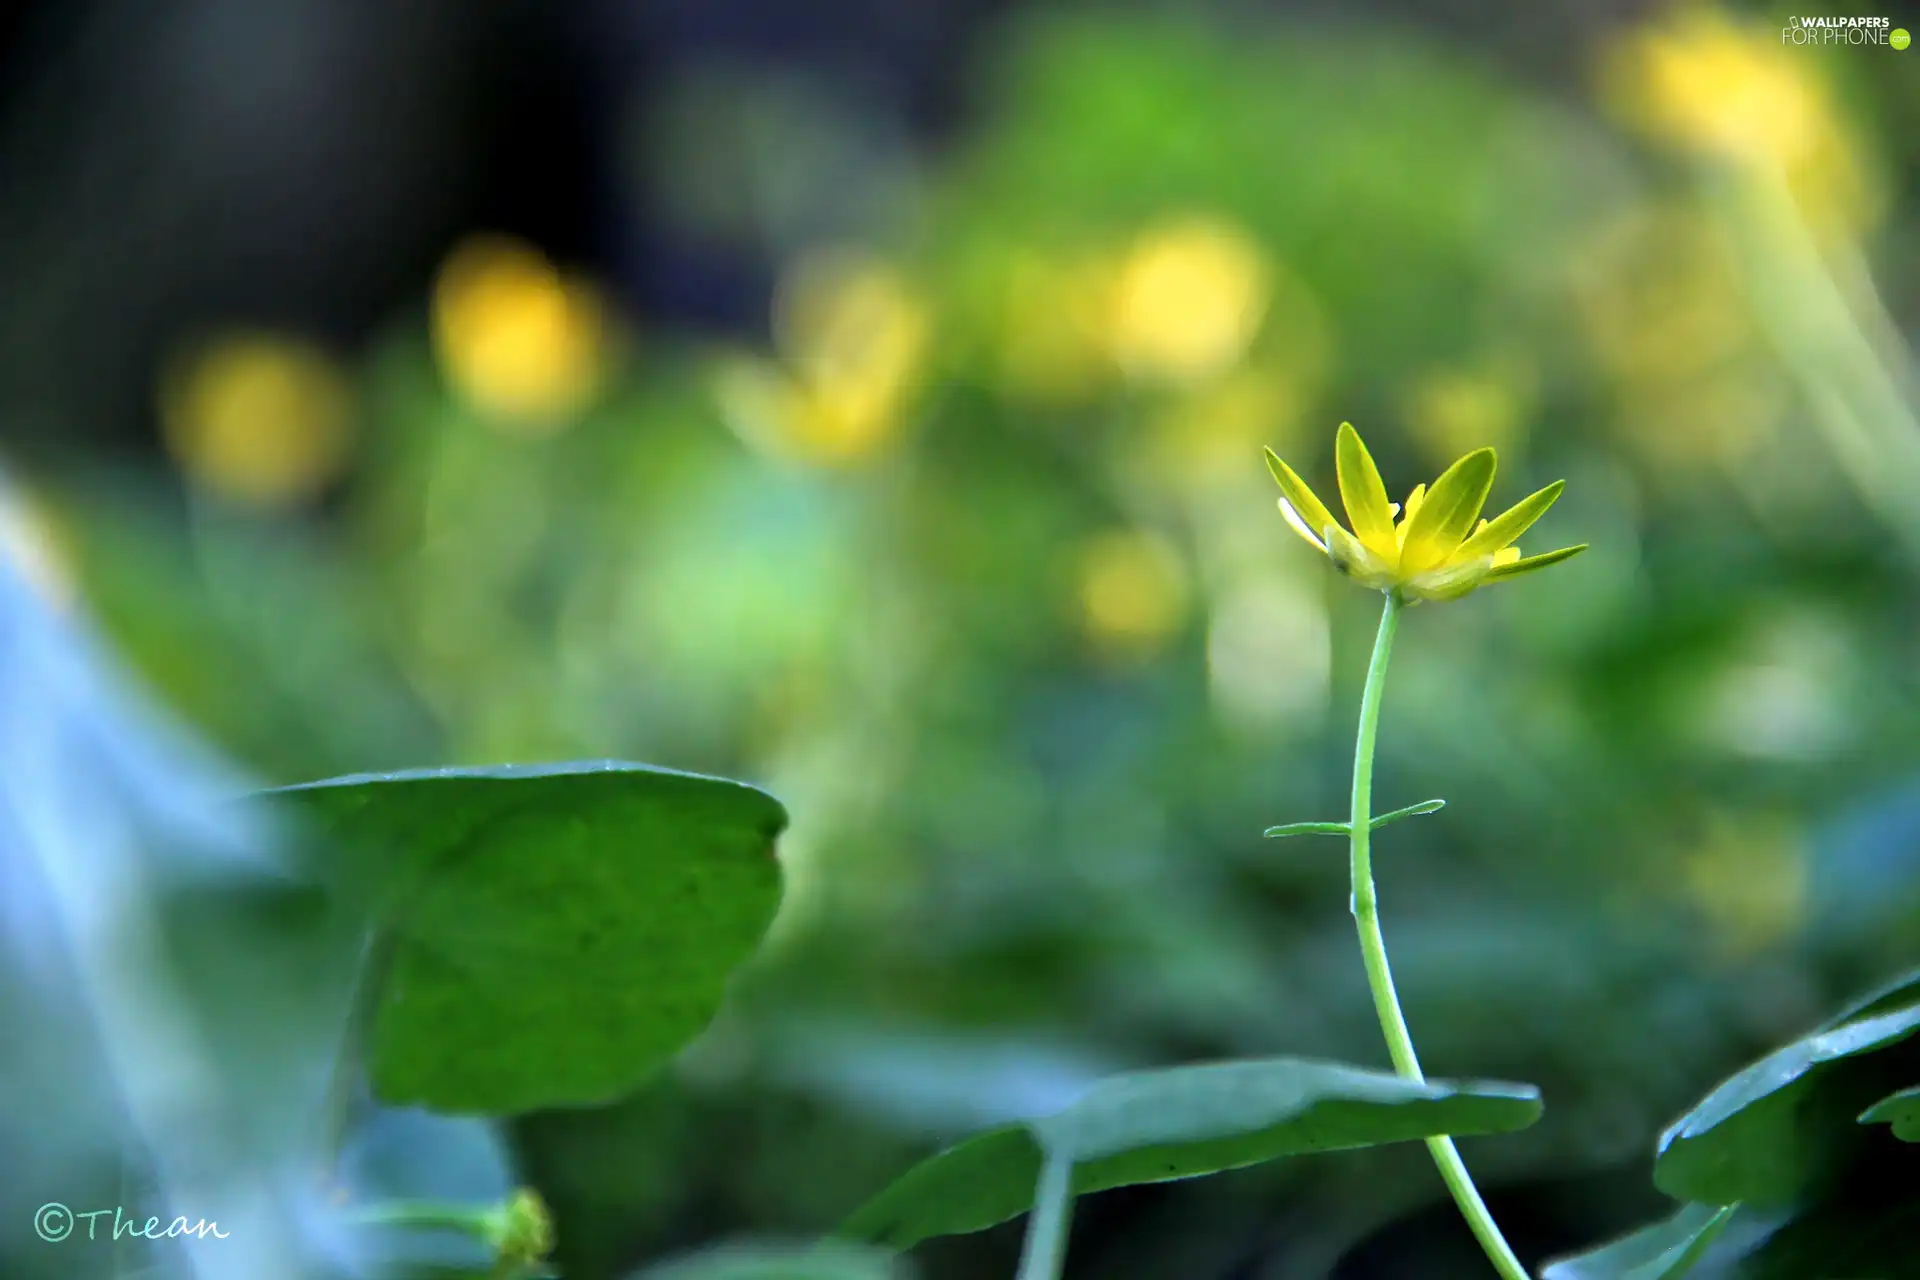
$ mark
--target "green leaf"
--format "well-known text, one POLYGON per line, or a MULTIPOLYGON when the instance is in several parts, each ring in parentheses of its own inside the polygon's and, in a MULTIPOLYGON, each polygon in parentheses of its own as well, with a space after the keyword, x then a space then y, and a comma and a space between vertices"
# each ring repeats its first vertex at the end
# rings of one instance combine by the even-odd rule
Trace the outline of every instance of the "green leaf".
POLYGON ((1894 1136, 1902 1141, 1911 1143, 1920 1142, 1920 1086, 1913 1086, 1896 1092, 1880 1100, 1857 1117, 1860 1124, 1886 1123, 1891 1125, 1894 1136))
POLYGON ((371 975, 370 1074, 375 1093, 390 1105, 420 1104, 442 1112, 502 1115, 607 1100, 628 1091, 705 1028, 720 1004, 730 972, 754 951, 778 907, 781 880, 772 845, 787 820, 774 798, 740 783, 616 761, 352 776, 265 793, 301 811, 330 840, 321 855, 337 886, 362 904, 387 942, 386 963, 371 975))
POLYGON ((1786 1204, 1831 1172, 1852 1119, 1885 1088, 1870 1075, 1848 1076, 1849 1061, 1887 1049, 1920 1032, 1920 1002, 1825 1029, 1788 1045, 1731 1077, 1662 1135, 1656 1156, 1654 1183, 1669 1196, 1700 1203, 1786 1204))
POLYGON ((876 1250, 831 1243, 795 1248, 738 1246, 726 1247, 653 1267, 638 1274, 634 1280, 894 1280, 898 1273, 891 1255, 876 1250))
POLYGON ((1179 1067, 1111 1076, 1057 1113, 988 1131, 921 1162, 860 1209, 843 1226, 840 1234, 903 1249, 930 1237, 982 1230, 1029 1210, 1042 1162, 1042 1144, 1072 1154, 1076 1195, 1117 1187, 1201 1176, 1293 1155, 1425 1138, 1514 1131, 1531 1125, 1542 1113, 1538 1091, 1533 1086, 1493 1082, 1410 1082, 1389 1074, 1334 1063, 1278 1058, 1179 1067))
MULTIPOLYGON (((1348 836, 1353 828, 1346 822, 1302 822, 1271 827, 1262 833, 1268 838, 1281 838, 1310 834, 1348 836)), ((1431 813, 1444 808, 1446 802, 1441 799, 1433 799, 1402 808, 1372 819, 1368 830, 1377 830, 1403 818, 1431 813)))
POLYGON ((1407 817, 1424 815, 1436 812, 1445 807, 1445 800, 1436 798, 1398 809, 1372 819, 1370 825, 1370 830, 1377 830, 1391 823, 1407 817))
POLYGON ((1890 981, 1874 991, 1856 1001, 1824 1025, 1822 1029, 1831 1029, 1869 1017, 1910 1007, 1920 1005, 1920 970, 1915 970, 1890 981))
POLYGON ((1284 838, 1300 835, 1313 834, 1347 836, 1351 831, 1350 824, 1343 822, 1302 822, 1271 827, 1265 830, 1263 834, 1266 838, 1284 838))
POLYGON ((1701 1259, 1740 1206, 1688 1205, 1669 1218, 1584 1254, 1550 1263, 1543 1271, 1541 1280, 1679 1280, 1701 1259))

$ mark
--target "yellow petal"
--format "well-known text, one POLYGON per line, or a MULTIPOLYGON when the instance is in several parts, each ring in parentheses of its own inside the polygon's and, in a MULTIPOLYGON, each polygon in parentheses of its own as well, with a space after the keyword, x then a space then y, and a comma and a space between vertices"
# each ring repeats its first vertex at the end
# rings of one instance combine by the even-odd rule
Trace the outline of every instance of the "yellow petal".
POLYGON ((1521 554, 1518 547, 1510 545, 1495 552, 1492 557, 1492 563, 1495 567, 1516 562, 1520 559, 1521 554))
POLYGON ((1272 449, 1268 448, 1265 453, 1269 468, 1285 495, 1285 500, 1309 532, 1309 540, 1326 550, 1311 534, 1335 522, 1332 515, 1311 489, 1272 449))
POLYGON ((1579 544, 1543 554, 1522 558, 1495 567, 1488 575, 1489 580, 1499 580, 1534 571, 1563 561, 1587 549, 1589 544, 1579 544))
POLYGON ((1284 497, 1277 500, 1284 519, 1293 530, 1323 555, 1327 552, 1327 548, 1320 538, 1314 534, 1288 500, 1284 497))
POLYGON ((1426 485, 1422 483, 1416 485, 1409 495, 1404 513, 1395 529, 1397 545, 1404 549, 1407 531, 1413 517, 1424 499, 1426 485))
POLYGON ((1396 574, 1393 565, 1379 556, 1339 525, 1331 523, 1325 529, 1328 556, 1343 573, 1361 585, 1370 589, 1387 590, 1396 583, 1396 574))
POLYGON ((1398 545, 1386 490, 1377 468, 1351 423, 1341 423, 1336 442, 1336 460, 1338 483, 1354 534, 1360 542, 1391 566, 1398 559, 1398 545))
POLYGON ((1565 487, 1565 481, 1557 481, 1523 499, 1491 522, 1485 522, 1459 549, 1463 557, 1495 552, 1510 545, 1552 505, 1565 487))
POLYGON ((1411 598, 1438 601, 1456 599, 1469 593, 1489 578, 1493 565, 1492 557, 1481 556, 1473 559, 1457 559, 1406 581, 1401 587, 1402 593, 1411 598))
POLYGON ((1441 565, 1454 556, 1483 508, 1496 471, 1495 452, 1487 447, 1464 456, 1446 470, 1427 493, 1410 523, 1400 567, 1405 576, 1414 576, 1441 565))

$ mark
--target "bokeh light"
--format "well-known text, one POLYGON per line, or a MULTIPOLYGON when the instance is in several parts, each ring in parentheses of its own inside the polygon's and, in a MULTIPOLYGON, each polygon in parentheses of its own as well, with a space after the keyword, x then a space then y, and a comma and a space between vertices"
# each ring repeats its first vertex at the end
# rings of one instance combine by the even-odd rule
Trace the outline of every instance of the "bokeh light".
POLYGON ((501 429, 522 434, 546 434, 566 426, 590 405, 599 388, 608 357, 609 325, 603 302, 587 283, 564 275, 534 247, 504 236, 479 236, 460 243, 445 261, 434 284, 432 328, 436 353, 450 386, 501 429))
POLYGON ((1128 373, 1147 379, 1190 381, 1220 372, 1244 354, 1260 325, 1269 300, 1269 275, 1260 249, 1244 232, 1216 218, 1191 214, 1145 229, 1119 260, 1112 282, 1106 330, 1111 357, 1128 373))
POLYGON ((161 390, 162 412, 168 446, 189 478, 217 494, 252 504, 278 507, 312 498, 343 474, 350 462, 356 431, 353 387, 341 366, 321 348, 303 340, 265 333, 245 333, 211 340, 180 357, 161 390))
POLYGON ((865 461, 888 447, 904 426, 928 337, 929 319, 904 277, 886 262, 857 251, 834 248, 802 257, 785 276, 774 300, 774 333, 780 362, 735 358, 721 371, 717 392, 734 425, 749 439, 778 454, 821 466, 845 466, 865 461))

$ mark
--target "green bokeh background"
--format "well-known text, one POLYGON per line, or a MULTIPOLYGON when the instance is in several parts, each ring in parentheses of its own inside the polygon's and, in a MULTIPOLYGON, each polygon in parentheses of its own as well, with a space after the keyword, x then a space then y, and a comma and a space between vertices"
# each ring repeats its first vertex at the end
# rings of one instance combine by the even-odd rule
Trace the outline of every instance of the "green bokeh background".
MULTIPOLYGON (((594 1250, 629 1264, 727 1233, 824 1230, 927 1147, 952 1096, 1009 1087, 974 1056, 1040 1072, 1051 1054, 1131 1066, 1282 1053, 1386 1065, 1356 952, 1338 843, 1260 839, 1269 824, 1343 817, 1354 711, 1377 605, 1286 531, 1259 450, 1271 444, 1330 499, 1334 426, 1357 424, 1398 496, 1481 443, 1499 447, 1498 507, 1562 476, 1568 491, 1525 546, 1593 545, 1568 565, 1406 617, 1385 702, 1376 807, 1449 801, 1377 838, 1383 919, 1409 1021, 1431 1074, 1536 1081, 1548 1105, 1536 1129, 1463 1147, 1523 1255, 1565 1251, 1662 1211, 1647 1174, 1653 1137, 1722 1075, 1920 955, 1919 429, 1907 343, 1920 289, 1913 80, 1889 49, 1782 49, 1774 16, 1614 19, 1546 78, 1494 41, 1395 21, 1186 11, 1014 11, 967 55, 968 118, 941 146, 889 152, 855 120, 794 109, 790 86, 730 68, 686 76, 681 125, 639 150, 680 211, 724 247, 794 268, 837 243, 886 286, 833 327, 789 308, 763 338, 728 339, 627 309, 593 402, 534 433, 485 409, 435 351, 427 289, 357 350, 333 344, 358 428, 345 470, 293 500, 251 503, 194 468, 119 467, 70 453, 27 469, 53 552, 97 626, 166 702, 267 783, 427 765, 617 757, 752 780, 788 806, 787 899, 772 941, 683 1075, 596 1118, 521 1123, 522 1158, 605 1216, 594 1250), (856 429, 811 406, 837 378, 877 380, 885 407, 856 429), (1244 295, 1252 322, 1212 349, 1205 334, 1244 295), (921 1046, 907 1053, 783 1052, 787 1043, 921 1046)), ((1082 1206, 1076 1276, 1478 1275, 1423 1150, 1408 1145, 1115 1194, 1082 1206)), ((928 1278, 1009 1273, 1017 1227, 918 1254, 928 1278)), ((303 430, 298 414, 257 424, 268 453, 303 430)))

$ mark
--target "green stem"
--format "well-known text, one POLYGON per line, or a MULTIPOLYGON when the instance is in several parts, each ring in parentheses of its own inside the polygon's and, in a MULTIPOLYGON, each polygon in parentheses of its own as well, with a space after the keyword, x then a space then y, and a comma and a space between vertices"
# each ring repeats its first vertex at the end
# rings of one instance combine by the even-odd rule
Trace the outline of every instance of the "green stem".
POLYGON ((1064 1260, 1073 1204, 1072 1181, 1073 1162, 1067 1155, 1048 1149, 1039 1179, 1017 1280, 1058 1280, 1064 1260))
MULTIPOLYGON (((1416 1081, 1424 1080, 1392 978, 1379 921, 1375 888, 1370 863, 1372 771, 1379 715, 1394 634, 1403 604, 1397 595, 1388 592, 1363 691, 1355 751, 1350 832, 1353 913, 1372 996, 1393 1064, 1401 1077, 1416 1081)), ((1530 1280, 1491 1216, 1449 1136, 1429 1138, 1426 1142, 1442 1177, 1469 1226, 1501 1276, 1508 1280, 1530 1280)))
POLYGON ((347 1217, 355 1225, 460 1231, 491 1245, 498 1213, 496 1207, 425 1201, 384 1203, 365 1207, 347 1217))

